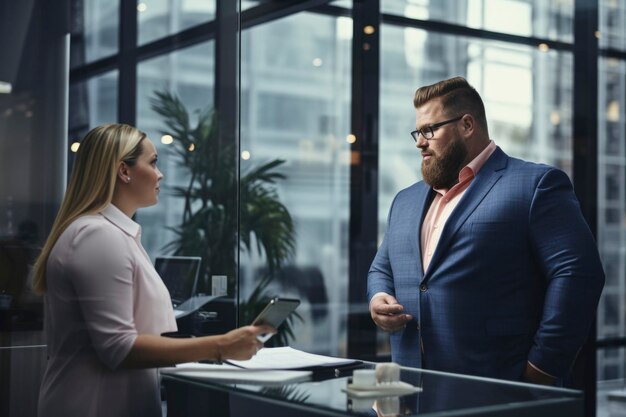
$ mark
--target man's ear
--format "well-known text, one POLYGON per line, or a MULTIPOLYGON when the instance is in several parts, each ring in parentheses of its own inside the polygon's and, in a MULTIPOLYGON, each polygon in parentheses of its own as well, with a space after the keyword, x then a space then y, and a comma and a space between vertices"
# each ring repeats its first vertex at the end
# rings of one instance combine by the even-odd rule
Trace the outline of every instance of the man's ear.
POLYGON ((475 118, 470 114, 465 114, 462 119, 462 123, 461 132, 462 135, 468 137, 472 136, 475 132, 477 127, 475 118))
POLYGON ((130 176, 129 173, 128 166, 123 162, 122 161, 118 167, 117 174, 118 179, 124 183, 128 183, 129 181, 128 180, 130 176))

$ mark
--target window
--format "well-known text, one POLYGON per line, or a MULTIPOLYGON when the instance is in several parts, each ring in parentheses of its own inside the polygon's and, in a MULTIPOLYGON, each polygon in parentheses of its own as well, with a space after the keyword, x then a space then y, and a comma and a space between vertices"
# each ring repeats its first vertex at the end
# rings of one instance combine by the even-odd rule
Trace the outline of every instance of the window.
MULTIPOLYGON (((276 159, 286 161, 276 169, 286 177, 276 182, 277 196, 287 209, 295 224, 295 252, 270 283, 269 292, 303 299, 298 311, 304 320, 296 323, 295 340, 290 344, 308 351, 345 356, 346 342, 348 267, 345 252, 349 204, 349 145, 347 140, 350 113, 350 67, 351 41, 340 35, 337 18, 307 13, 300 13, 279 20, 245 30, 242 34, 242 55, 241 172, 242 178, 255 167, 276 159)), ((266 271, 265 260, 253 251, 241 253, 241 292, 244 300, 250 295, 266 271)), ((241 207, 251 202, 242 197, 241 207)))
POLYGON ((72 67, 77 67, 117 53, 119 40, 119 15, 120 1, 96 0, 86 0, 82 1, 72 1, 72 33, 70 55, 70 62, 72 67))
POLYGON ((138 20, 138 44, 140 45, 154 41, 169 35, 174 34, 197 25, 211 21, 215 19, 215 0, 137 0, 138 20))
MULTIPOLYGON (((137 221, 143 225, 142 242, 151 258, 161 255, 171 255, 179 246, 168 246, 178 237, 173 228, 180 227, 183 220, 184 199, 176 194, 175 187, 188 187, 190 177, 188 168, 174 150, 181 139, 175 133, 162 116, 155 112, 152 105, 158 93, 169 93, 179 98, 189 114, 190 118, 189 123, 192 128, 196 126, 201 111, 212 108, 214 87, 214 42, 207 42, 141 62, 138 66, 137 111, 137 126, 146 132, 156 146, 159 157, 158 165, 164 176, 158 204, 141 210, 137 213, 137 221), (172 135, 172 142, 168 143, 165 135, 172 135)), ((203 292, 209 289, 208 277, 201 275, 200 285, 203 292)), ((203 255, 199 253, 186 253, 185 255, 203 255)))
POLYGON ((546 2, 527 0, 415 0, 381 0, 381 12, 404 16, 408 18, 443 22, 450 23, 465 27, 517 35, 527 37, 531 36, 567 42, 573 42, 573 16, 574 10, 572 1, 554 1, 546 2), (508 15, 512 18, 502 18, 508 15))

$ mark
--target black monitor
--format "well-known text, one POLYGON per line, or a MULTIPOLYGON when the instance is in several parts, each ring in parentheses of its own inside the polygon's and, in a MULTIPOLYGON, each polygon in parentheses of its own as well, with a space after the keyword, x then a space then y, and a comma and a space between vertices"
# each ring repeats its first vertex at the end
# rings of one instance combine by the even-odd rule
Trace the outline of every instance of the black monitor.
POLYGON ((157 272, 161 277, 169 291, 174 308, 195 295, 201 261, 201 257, 177 256, 162 256, 155 259, 155 268, 157 272))

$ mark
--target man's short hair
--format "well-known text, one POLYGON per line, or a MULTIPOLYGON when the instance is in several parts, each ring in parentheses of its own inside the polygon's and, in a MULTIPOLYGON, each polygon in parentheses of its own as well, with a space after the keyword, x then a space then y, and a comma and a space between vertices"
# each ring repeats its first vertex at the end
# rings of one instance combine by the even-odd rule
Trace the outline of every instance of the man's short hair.
POLYGON ((487 131, 487 123, 485 110, 483 101, 477 91, 462 77, 455 77, 430 85, 421 87, 416 90, 413 101, 415 109, 434 99, 440 98, 442 105, 447 116, 452 117, 459 116, 465 114, 471 114, 487 131))

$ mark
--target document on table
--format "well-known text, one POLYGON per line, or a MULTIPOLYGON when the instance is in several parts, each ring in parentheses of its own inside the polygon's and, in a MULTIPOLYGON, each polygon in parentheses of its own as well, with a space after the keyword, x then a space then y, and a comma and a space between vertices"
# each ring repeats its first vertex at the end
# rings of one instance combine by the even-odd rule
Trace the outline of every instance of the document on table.
POLYGON ((277 348, 264 348, 258 351, 256 355, 249 360, 244 361, 228 360, 227 362, 236 366, 247 369, 264 369, 283 370, 333 368, 361 364, 361 361, 349 359, 326 356, 309 353, 289 347, 279 347, 277 348))
POLYGON ((238 383, 266 385, 280 385, 297 382, 306 381, 311 380, 311 371, 275 370, 250 370, 226 364, 183 363, 175 367, 161 368, 160 372, 163 374, 177 375, 210 381, 214 381, 228 383, 238 383))

